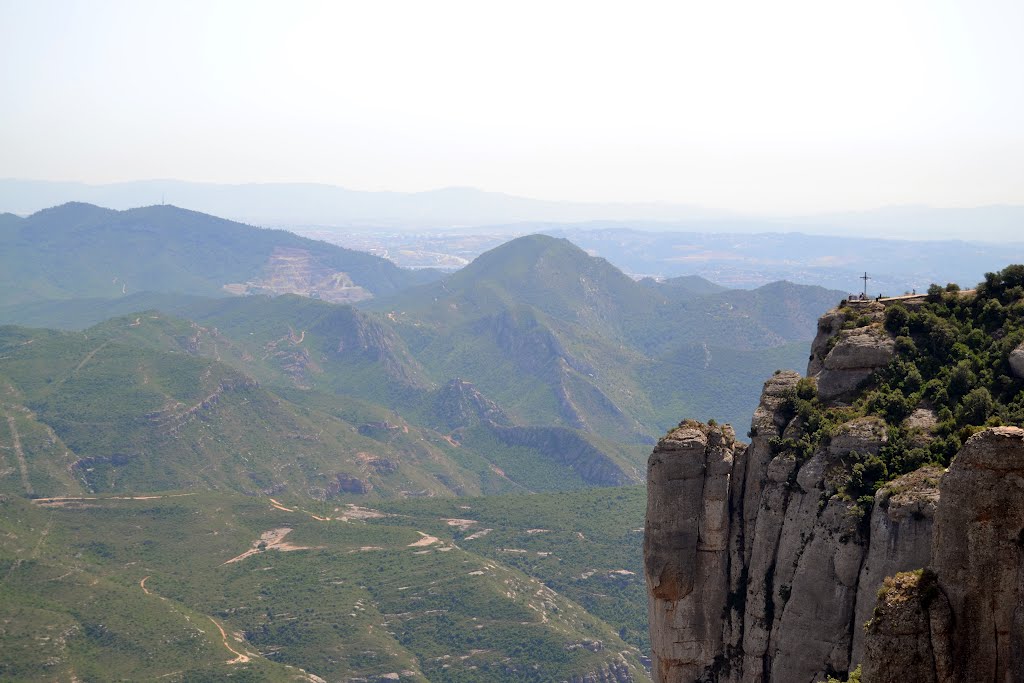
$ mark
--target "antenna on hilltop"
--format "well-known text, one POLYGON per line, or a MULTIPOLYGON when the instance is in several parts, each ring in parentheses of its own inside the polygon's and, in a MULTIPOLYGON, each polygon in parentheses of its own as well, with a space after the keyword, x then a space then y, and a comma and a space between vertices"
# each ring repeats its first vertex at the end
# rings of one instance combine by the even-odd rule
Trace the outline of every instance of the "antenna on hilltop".
POLYGON ((866 299, 867 293, 867 283, 869 279, 871 279, 865 271, 864 275, 859 278, 864 281, 863 295, 866 299))
POLYGON ((161 205, 164 205, 165 203, 164 198, 165 200, 165 196, 162 192, 161 199, 161 205))

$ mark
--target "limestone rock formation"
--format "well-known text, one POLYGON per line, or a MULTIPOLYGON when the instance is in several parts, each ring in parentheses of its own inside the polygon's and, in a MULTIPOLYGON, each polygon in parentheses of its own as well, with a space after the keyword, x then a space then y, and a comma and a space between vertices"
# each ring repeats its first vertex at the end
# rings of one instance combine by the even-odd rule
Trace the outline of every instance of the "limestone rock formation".
POLYGON ((822 370, 817 374, 818 382, 818 394, 824 400, 830 400, 852 392, 877 369, 886 365, 892 358, 895 352, 895 341, 886 333, 879 323, 864 327, 841 331, 836 344, 822 360, 822 370))
MULTIPOLYGON (((716 681, 816 681, 849 668, 861 581, 872 581, 872 597, 882 577, 871 571, 862 576, 866 556, 879 567, 912 568, 921 561, 917 544, 904 556, 902 547, 880 532, 881 547, 872 553, 854 503, 836 494, 841 480, 839 462, 852 452, 875 453, 888 439, 883 421, 865 417, 843 425, 831 443, 800 463, 790 451, 775 451, 776 438, 798 431, 800 418, 794 415, 789 399, 800 377, 795 372, 778 373, 766 383, 753 423, 749 448, 736 442, 731 428, 685 421, 660 441, 649 460, 645 568, 649 587, 654 679, 667 682, 716 681)), ((911 494, 901 488, 892 519, 875 523, 893 533, 930 539, 930 519, 907 512, 929 494, 911 494)), ((900 485, 911 490, 917 481, 906 481, 900 485)))
POLYGON ((851 304, 830 310, 819 318, 817 326, 817 334, 811 345, 811 353, 806 376, 816 376, 824 367, 824 360, 832 348, 832 341, 844 328, 851 314, 856 315, 856 319, 864 326, 882 322, 884 318, 884 305, 874 301, 860 301, 854 300, 851 304))
POLYGON ((831 349, 829 343, 841 330, 846 319, 845 315, 837 309, 829 311, 818 320, 817 333, 811 345, 811 352, 807 372, 807 376, 815 376, 824 368, 824 359, 831 349))
POLYGON ((1012 426, 987 429, 968 439, 940 483, 941 495, 936 513, 930 568, 914 577, 901 574, 886 580, 865 640, 864 681, 952 683, 962 681, 996 681, 1000 683, 1024 680, 1024 558, 1021 551, 1024 523, 1024 430, 1012 426))
POLYGON ((871 518, 862 520, 854 503, 836 492, 846 472, 838 463, 851 454, 876 452, 888 438, 883 421, 863 417, 843 425, 829 442, 800 463, 789 451, 772 452, 779 436, 799 433, 800 422, 787 399, 799 378, 795 373, 778 373, 766 383, 753 423, 751 445, 736 442, 731 428, 684 421, 660 441, 649 459, 644 571, 648 582, 654 680, 659 682, 814 683, 863 665, 863 680, 941 683, 982 680, 1006 683, 1024 679, 1024 430, 1013 427, 992 427, 970 438, 947 470, 928 466, 889 482, 876 493, 871 518))
POLYGON ((874 683, 936 683, 970 679, 951 679, 952 669, 949 646, 950 608, 945 596, 936 587, 934 574, 920 571, 906 572, 886 578, 878 596, 878 602, 874 617, 867 627, 866 646, 866 660, 863 665, 862 680, 874 683))
POLYGON ((728 596, 730 479, 737 445, 731 427, 718 428, 688 421, 681 424, 660 441, 649 460, 648 469, 649 494, 645 533, 645 571, 651 591, 650 605, 651 633, 655 637, 653 667, 656 680, 671 682, 696 681, 723 648, 722 608, 728 596))
POLYGON ((1024 343, 1016 347, 1009 355, 1009 364, 1014 375, 1019 378, 1024 378, 1024 343))
MULTIPOLYGON (((864 665, 864 681, 1024 681, 1024 430, 1008 427, 988 428, 969 439, 946 471, 931 465, 890 481, 876 492, 871 510, 844 495, 853 462, 880 451, 892 438, 883 419, 860 417, 830 430, 831 437, 804 452, 787 445, 799 441, 805 427, 794 397, 805 384, 796 372, 779 372, 767 381, 752 421, 749 447, 736 441, 731 427, 684 421, 657 444, 648 463, 648 505, 644 551, 649 603, 654 681, 668 683, 815 683, 864 665)), ((810 365, 819 391, 833 381, 832 401, 854 397, 836 372, 872 372, 892 358, 894 342, 876 321, 853 330, 841 330, 845 317, 823 317, 810 365), (834 347, 821 337, 839 335, 834 347)), ((935 428, 935 414, 921 407, 902 424, 908 443, 926 443, 935 428)))
POLYGON ((943 474, 942 468, 928 466, 891 481, 876 493, 870 524, 870 544, 860 572, 853 635, 851 661, 856 664, 863 660, 864 625, 870 620, 876 603, 876 596, 885 579, 900 573, 928 566, 930 559, 935 512, 939 499, 939 482, 943 474))

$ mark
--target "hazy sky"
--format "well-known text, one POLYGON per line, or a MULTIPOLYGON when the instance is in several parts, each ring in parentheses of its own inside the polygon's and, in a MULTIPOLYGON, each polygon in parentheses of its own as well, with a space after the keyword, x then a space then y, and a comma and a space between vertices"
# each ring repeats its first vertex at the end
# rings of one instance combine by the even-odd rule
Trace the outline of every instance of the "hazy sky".
POLYGON ((426 190, 455 184, 548 199, 679 202, 745 211, 800 212, 911 203, 952 206, 1024 202, 1024 14, 1022 0, 662 2, 466 2, 362 0, 358 2, 210 2, 0 0, 0 177, 104 182, 156 178, 223 182, 318 181, 357 189, 426 190))

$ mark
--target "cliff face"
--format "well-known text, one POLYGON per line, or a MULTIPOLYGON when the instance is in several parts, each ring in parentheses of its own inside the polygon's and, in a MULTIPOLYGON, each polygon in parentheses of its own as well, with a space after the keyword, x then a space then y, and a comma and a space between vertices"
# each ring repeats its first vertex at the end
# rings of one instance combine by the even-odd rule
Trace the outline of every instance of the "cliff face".
MULTIPOLYGON (((863 418, 845 425, 841 435, 800 465, 790 453, 773 454, 772 439, 783 435, 797 419, 787 414, 785 397, 800 377, 795 373, 780 373, 766 383, 748 447, 735 442, 731 428, 685 422, 659 442, 648 463, 649 500, 645 544, 645 567, 649 584, 653 666, 656 680, 674 683, 698 681, 811 682, 850 668, 851 654, 859 640, 857 614, 873 609, 861 596, 874 596, 887 572, 918 568, 928 561, 935 493, 931 480, 921 477, 891 482, 899 490, 897 503, 877 506, 870 524, 877 531, 871 544, 853 504, 834 494, 840 475, 839 461, 851 452, 876 452, 886 438, 881 422, 863 418)), ((893 493, 883 488, 879 498, 893 493)))
POLYGON ((941 496, 936 515, 931 567, 919 577, 900 576, 880 597, 878 611, 866 635, 865 681, 933 681, 940 683, 963 681, 991 681, 1002 683, 1024 680, 1024 429, 997 426, 974 435, 965 444, 942 479, 941 496), (904 652, 914 652, 918 656, 907 658, 904 652))
MULTIPOLYGON (((1024 681, 1024 549, 1024 431, 1013 428, 991 428, 970 439, 947 472, 929 466, 893 480, 878 490, 870 512, 843 494, 853 459, 878 452, 890 439, 883 419, 862 416, 838 427, 832 437, 803 457, 779 444, 804 434, 803 418, 795 413, 792 399, 801 376, 783 371, 767 381, 752 422, 750 446, 736 442, 731 428, 684 421, 659 442, 649 460, 645 556, 655 680, 669 683, 701 681, 769 683, 814 683, 864 664, 866 681, 1024 681), (906 575, 899 587, 881 591, 889 600, 877 598, 887 577, 927 567, 924 601, 904 595, 917 590, 922 574, 906 575), (862 627, 875 614, 870 631, 862 627)), ((848 400, 862 381, 892 358, 894 342, 876 322, 878 311, 860 317, 862 327, 845 330, 834 313, 822 318, 809 365, 820 396, 832 401, 848 400)))

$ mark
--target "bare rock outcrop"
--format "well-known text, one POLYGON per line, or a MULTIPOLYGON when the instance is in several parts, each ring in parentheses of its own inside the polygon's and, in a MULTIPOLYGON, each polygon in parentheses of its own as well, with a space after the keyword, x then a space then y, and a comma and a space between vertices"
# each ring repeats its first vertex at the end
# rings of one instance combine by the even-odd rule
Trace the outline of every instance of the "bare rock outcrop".
POLYGON ((635 679, 632 675, 625 661, 612 661, 605 664, 596 670, 585 674, 580 674, 574 675, 565 683, 633 683, 635 679))
POLYGON ((1019 378, 1024 378, 1024 342, 1015 348, 1009 355, 1009 364, 1014 375, 1019 378))
MULTIPOLYGON (((878 453, 890 439, 884 420, 867 416, 846 422, 814 452, 803 456, 785 445, 788 439, 799 440, 804 430, 803 418, 796 414, 794 398, 801 376, 794 372, 778 372, 766 382, 752 421, 750 446, 735 442, 731 428, 685 421, 659 442, 649 461, 645 567, 649 589, 654 680, 689 683, 693 681, 813 683, 855 667, 851 654, 861 648, 860 629, 869 616, 885 571, 918 568, 928 563, 934 504, 933 479, 925 475, 899 480, 879 496, 890 502, 873 517, 864 520, 862 507, 839 492, 849 479, 848 459, 878 453), (899 538, 915 539, 905 547, 899 538)), ((873 328, 862 333, 872 338, 872 347, 849 367, 874 367, 887 361, 884 338, 873 328)), ((822 321, 823 334, 843 325, 839 317, 822 321)), ((835 347, 822 360, 820 382, 835 347)))
POLYGON ((879 591, 874 617, 866 628, 865 648, 866 652, 861 679, 873 683, 952 683, 953 679, 950 646, 950 629, 952 622, 948 601, 937 587, 932 573, 919 570, 914 572, 904 572, 885 579, 883 587, 879 591))
POLYGON ((481 394, 471 382, 456 378, 444 385, 438 392, 434 404, 434 409, 439 421, 449 429, 455 429, 486 421, 508 426, 512 423, 499 405, 481 394))
MULTIPOLYGON (((873 503, 848 491, 857 471, 852 465, 882 451, 894 436, 883 419, 864 416, 830 428, 825 439, 801 442, 806 426, 797 393, 808 388, 796 372, 779 372, 767 381, 752 421, 750 446, 736 442, 731 428, 685 420, 660 441, 649 459, 645 551, 654 680, 666 683, 816 683, 863 665, 863 681, 896 682, 1024 681, 1024 430, 1014 427, 990 427, 969 438, 946 470, 931 465, 889 481, 876 492, 873 503)), ((892 358, 895 344, 877 322, 843 331, 848 315, 834 312, 822 319, 811 362, 819 397, 830 401, 851 399, 857 384, 892 358)), ((937 417, 929 407, 919 406, 894 435, 916 448, 934 437, 937 417)))
POLYGON ((942 497, 937 511, 932 568, 937 575, 939 588, 948 599, 956 628, 953 639, 956 680, 995 681, 1024 681, 1024 527, 1024 430, 1014 427, 995 427, 972 436, 954 459, 941 484, 942 497))
MULTIPOLYGON (((883 421, 865 417, 843 425, 830 443, 800 462, 791 451, 777 449, 778 437, 799 435, 801 419, 792 413, 792 396, 799 374, 778 373, 766 383, 752 426, 752 442, 747 448, 734 440, 732 429, 685 421, 659 442, 649 461, 647 534, 645 540, 645 566, 649 586, 654 679, 667 682, 716 681, 815 681, 849 668, 862 568, 870 549, 855 503, 836 494, 842 480, 840 462, 852 452, 876 453, 888 439, 883 421)), ((912 561, 893 550, 891 560, 900 566, 912 561)))
POLYGON ((824 367, 824 360, 831 350, 834 344, 833 340, 844 327, 848 320, 855 316, 863 326, 883 322, 885 306, 877 301, 863 301, 853 300, 852 304, 842 305, 838 308, 830 310, 818 319, 816 335, 811 345, 811 351, 806 376, 816 376, 824 367))
POLYGON ((835 461, 851 448, 877 448, 884 437, 868 419, 846 424, 845 441, 838 439, 801 464, 779 453, 759 473, 755 465, 756 447, 734 442, 731 429, 686 421, 660 441, 650 460, 645 566, 649 587, 654 679, 668 683, 703 681, 768 683, 815 682, 864 664, 864 681, 951 683, 971 680, 1024 681, 1024 430, 1012 427, 990 428, 970 438, 947 471, 931 466, 897 478, 878 490, 868 528, 859 522, 854 504, 831 492, 835 461), (761 480, 752 526, 745 523, 746 494, 752 477, 761 480))
POLYGON ((648 463, 649 498, 645 532, 645 571, 650 589, 651 634, 657 641, 653 646, 653 671, 656 680, 681 683, 697 680, 723 647, 722 610, 728 595, 729 550, 728 545, 730 480, 736 445, 731 427, 719 428, 688 421, 682 423, 658 443, 648 463))
POLYGON ((832 309, 818 319, 817 332, 811 346, 811 351, 807 371, 807 376, 815 376, 823 369, 825 358, 831 349, 829 345, 831 340, 841 331, 846 318, 845 314, 837 309, 832 309))
POLYGON ((888 364, 895 352, 895 341, 884 330, 880 324, 874 324, 864 327, 839 331, 838 340, 822 361, 822 369, 817 373, 819 398, 826 401, 835 399, 853 391, 876 370, 888 364))
POLYGON ((855 664, 863 659, 864 626, 870 619, 875 607, 877 594, 887 577, 928 566, 930 562, 935 511, 939 500, 939 483, 944 471, 936 466, 926 466, 916 471, 894 479, 876 492, 870 523, 870 543, 859 577, 851 659, 855 664))
POLYGON ((906 429, 910 438, 910 445, 913 447, 925 447, 934 437, 934 433, 938 423, 937 415, 931 408, 919 407, 914 410, 903 422, 902 427, 906 429))
POLYGON ((864 643, 864 681, 899 682, 953 683, 961 681, 993 681, 1001 683, 1024 680, 1024 559, 1022 549, 1024 534, 1024 431, 1013 426, 986 429, 970 438, 952 462, 939 487, 941 493, 935 515, 931 565, 924 571, 886 579, 864 643))

